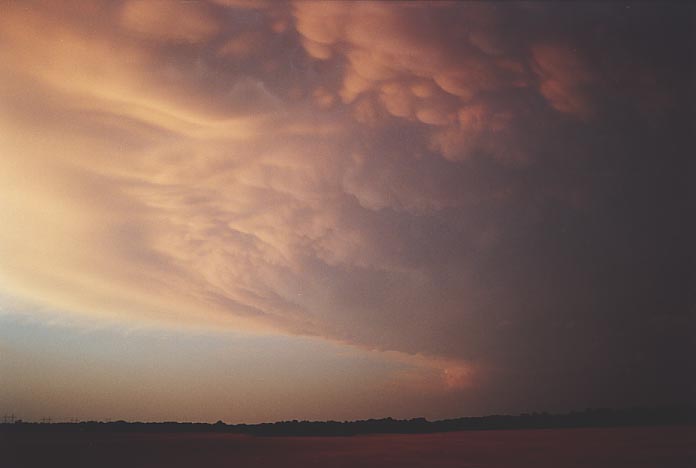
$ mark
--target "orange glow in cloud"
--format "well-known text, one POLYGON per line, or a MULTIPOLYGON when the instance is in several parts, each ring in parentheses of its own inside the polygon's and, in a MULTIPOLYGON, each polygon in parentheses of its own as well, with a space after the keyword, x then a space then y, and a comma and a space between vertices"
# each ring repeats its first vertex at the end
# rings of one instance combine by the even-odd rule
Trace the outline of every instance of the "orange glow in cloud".
MULTIPOLYGON (((113 2, 3 2, 0 12, 0 218, 7 221, 0 232, 0 286, 3 292, 86 321, 316 337, 372 351, 405 368, 394 372, 392 384, 449 394, 469 392, 482 378, 486 352, 507 357, 508 335, 532 328, 510 310, 535 310, 554 287, 535 283, 522 291, 523 269, 538 260, 536 246, 550 244, 545 232, 536 240, 514 232, 534 233, 547 211, 572 213, 565 202, 597 182, 562 173, 566 159, 589 157, 581 143, 566 144, 566 137, 583 133, 562 125, 592 125, 603 107, 600 90, 610 90, 598 61, 576 46, 571 35, 539 28, 538 6, 447 2, 250 2, 243 0, 176 2, 154 0, 113 2), (520 14, 527 22, 518 29, 508 27, 520 14)), ((658 79, 646 71, 641 94, 658 96, 658 79)))

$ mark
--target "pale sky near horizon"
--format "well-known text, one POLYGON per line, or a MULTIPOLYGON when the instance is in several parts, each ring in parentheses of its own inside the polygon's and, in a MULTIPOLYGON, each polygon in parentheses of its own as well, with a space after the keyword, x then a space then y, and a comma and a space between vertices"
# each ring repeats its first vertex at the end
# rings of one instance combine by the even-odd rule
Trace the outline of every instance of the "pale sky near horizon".
POLYGON ((349 419, 392 416, 440 418, 500 412, 561 411, 596 406, 655 405, 692 399, 694 364, 683 360, 694 351, 695 327, 693 107, 694 7, 678 3, 406 2, 313 2, 118 0, 0 1, 0 413, 14 413, 26 419, 55 418, 253 422, 283 419, 349 419))

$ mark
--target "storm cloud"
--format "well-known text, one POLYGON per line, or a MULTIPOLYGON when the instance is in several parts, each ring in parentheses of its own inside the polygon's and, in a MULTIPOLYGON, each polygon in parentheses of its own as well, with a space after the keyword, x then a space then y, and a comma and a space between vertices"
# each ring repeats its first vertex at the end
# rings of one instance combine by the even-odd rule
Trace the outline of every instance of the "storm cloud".
POLYGON ((694 166, 690 134, 693 130, 693 9, 679 4, 590 4, 418 2, 60 2, 4 2, 0 7, 0 178, 1 188, 0 277, 5 291, 88 319, 215 327, 313 336, 428 362, 440 371, 446 395, 425 403, 480 411, 529 407, 566 408, 597 405, 648 404, 691 398, 693 364, 683 364, 694 351, 694 166))

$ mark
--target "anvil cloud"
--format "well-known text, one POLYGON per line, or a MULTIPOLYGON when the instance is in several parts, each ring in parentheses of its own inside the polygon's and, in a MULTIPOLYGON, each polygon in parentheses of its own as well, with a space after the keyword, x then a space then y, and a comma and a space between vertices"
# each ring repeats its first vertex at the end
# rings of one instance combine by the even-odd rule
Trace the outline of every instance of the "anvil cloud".
POLYGON ((689 378, 670 363, 693 345, 686 333, 693 325, 693 230, 687 174, 693 175, 687 142, 693 87, 690 9, 676 5, 417 2, 184 2, 136 1, 3 2, 0 6, 0 284, 4 292, 80 319, 316 337, 361 348, 395 353, 395 358, 439 368, 449 404, 465 400, 471 409, 619 405, 631 390, 630 403, 653 403, 688 395, 689 378))

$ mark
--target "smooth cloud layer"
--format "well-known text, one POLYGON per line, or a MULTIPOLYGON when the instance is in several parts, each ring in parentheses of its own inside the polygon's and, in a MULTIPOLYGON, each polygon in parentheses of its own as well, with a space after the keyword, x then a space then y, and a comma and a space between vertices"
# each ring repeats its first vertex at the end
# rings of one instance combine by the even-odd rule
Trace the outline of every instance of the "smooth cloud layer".
MULTIPOLYGON (((71 2, 60 8, 49 3, 29 7, 5 3, 0 21, 1 140, 2 218, 15 220, 0 235, 2 285, 10 292, 77 313, 119 320, 208 325, 312 335, 425 359, 441 371, 445 386, 509 402, 497 389, 535 373, 546 386, 556 381, 558 406, 575 401, 577 376, 560 385, 565 367, 584 370, 605 354, 609 363, 586 370, 593 380, 619 365, 650 366, 650 375, 618 379, 617 389, 653 378, 663 354, 637 358, 626 350, 641 339, 652 314, 624 296, 626 273, 642 285, 653 280, 651 271, 635 274, 630 253, 669 234, 650 231, 622 244, 611 236, 635 224, 635 218, 616 220, 622 206, 609 179, 598 180, 595 174, 619 175, 624 152, 638 151, 646 175, 668 130, 660 129, 649 146, 634 137, 635 128, 681 112, 673 95, 683 88, 680 80, 670 90, 658 83, 676 78, 658 43, 642 55, 625 46, 633 37, 613 6, 592 8, 611 15, 590 34, 566 12, 542 5, 302 2, 291 4, 232 2, 71 2), (626 316, 601 313, 616 308, 633 312, 635 328, 620 336, 606 331, 626 316), (607 50, 624 52, 625 66, 617 65, 594 46, 604 38, 607 50), (651 109, 650 122, 630 120, 634 108, 651 109), (576 354, 590 336, 599 341, 586 356, 576 354), (608 281, 614 288, 603 299, 596 286, 608 281), (90 8, 90 22, 77 14, 90 8), (603 255, 597 266, 587 259, 603 255)), ((654 346, 684 321, 684 302, 676 299, 654 346)), ((672 279, 658 281, 649 294, 653 299, 681 289, 672 279)), ((659 22, 633 16, 649 34, 659 32, 659 22)), ((681 267, 668 247, 654 256, 681 267)), ((529 388, 518 398, 532 401, 539 395, 529 388)), ((632 179, 624 182, 633 197, 636 193, 632 179)))

